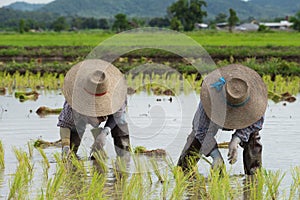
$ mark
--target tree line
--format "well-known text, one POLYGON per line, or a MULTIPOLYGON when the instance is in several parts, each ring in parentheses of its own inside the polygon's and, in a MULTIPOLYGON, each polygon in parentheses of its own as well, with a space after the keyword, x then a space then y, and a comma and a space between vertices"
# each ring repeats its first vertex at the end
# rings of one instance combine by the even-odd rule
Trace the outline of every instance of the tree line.
MULTIPOLYGON (((30 31, 31 30, 53 30, 58 32, 61 31, 73 30, 92 29, 96 29, 111 30, 117 32, 128 30, 134 28, 147 26, 154 27, 168 28, 179 31, 191 31, 195 29, 195 23, 203 23, 203 18, 208 14, 202 9, 206 6, 206 2, 202 0, 178 0, 167 8, 166 15, 165 17, 145 18, 129 18, 124 14, 120 13, 114 16, 114 18, 101 18, 99 19, 91 17, 69 16, 57 16, 51 13, 44 13, 24 12, 22 15, 6 8, 1 8, 0 13, 0 29, 11 29, 21 33, 30 31)), ((230 32, 232 31, 234 26, 239 22, 238 13, 234 10, 229 8, 228 13, 219 13, 215 18, 215 19, 209 22, 211 28, 215 27, 217 23, 227 23, 230 32)), ((294 29, 300 31, 300 11, 289 20, 294 23, 294 29)))

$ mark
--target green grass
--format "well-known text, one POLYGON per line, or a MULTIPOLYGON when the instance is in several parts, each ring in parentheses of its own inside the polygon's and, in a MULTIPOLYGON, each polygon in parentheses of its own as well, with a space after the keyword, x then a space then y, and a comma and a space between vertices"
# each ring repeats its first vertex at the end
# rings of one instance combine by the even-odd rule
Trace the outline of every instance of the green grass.
POLYGON ((196 32, 188 33, 187 35, 194 39, 200 44, 204 46, 208 45, 219 46, 296 46, 300 46, 300 32, 283 32, 261 33, 256 32, 236 33, 231 33, 219 31, 218 32, 210 31, 203 31, 201 32, 196 32))
MULTIPOLYGON (((284 32, 262 33, 255 32, 247 33, 234 33, 211 31, 196 31, 194 32, 183 33, 185 34, 193 39, 203 46, 211 45, 214 46, 300 46, 300 32, 284 32)), ((115 35, 116 34, 100 31, 83 31, 79 32, 68 32, 56 33, 52 32, 36 33, 26 33, 22 34, 14 33, 0 33, 0 45, 9 46, 97 46, 101 42, 115 35)), ((150 37, 145 37, 145 42, 152 42, 153 35, 150 37)), ((162 44, 160 40, 162 38, 158 35, 156 35, 159 42, 158 44, 162 44)), ((135 34, 127 37, 129 40, 135 37, 135 34)), ((124 45, 131 45, 132 43, 128 44, 124 39, 124 45)), ((180 40, 178 41, 174 40, 174 43, 180 44, 180 40)))
POLYGON ((110 33, 104 33, 101 31, 97 32, 65 32, 57 33, 53 32, 35 33, 27 33, 23 34, 13 33, 0 33, 0 45, 17 46, 93 46, 97 45, 102 41, 114 35, 110 33))

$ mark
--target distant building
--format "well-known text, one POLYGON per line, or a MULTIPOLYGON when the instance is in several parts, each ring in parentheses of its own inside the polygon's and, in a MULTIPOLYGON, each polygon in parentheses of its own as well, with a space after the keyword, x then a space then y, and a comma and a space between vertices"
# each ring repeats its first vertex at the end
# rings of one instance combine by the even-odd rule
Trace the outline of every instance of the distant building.
POLYGON ((200 29, 207 29, 208 28, 208 24, 202 23, 195 23, 195 28, 200 29))
POLYGON ((259 25, 263 25, 272 29, 285 29, 289 28, 294 24, 286 20, 282 20, 284 21, 276 22, 260 22, 259 25))
POLYGON ((256 31, 260 28, 259 27, 257 24, 251 23, 245 23, 243 24, 242 24, 238 26, 235 27, 235 30, 240 31, 256 31))
POLYGON ((223 23, 218 23, 217 22, 216 27, 220 28, 224 28, 228 26, 228 23, 226 22, 221 22, 223 23))

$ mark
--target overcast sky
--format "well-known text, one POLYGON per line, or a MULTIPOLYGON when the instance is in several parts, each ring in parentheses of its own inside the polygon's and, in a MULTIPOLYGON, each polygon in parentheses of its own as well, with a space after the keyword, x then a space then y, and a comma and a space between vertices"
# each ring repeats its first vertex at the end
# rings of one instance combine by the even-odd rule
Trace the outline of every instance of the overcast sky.
POLYGON ((31 3, 48 3, 54 0, 0 0, 0 7, 7 5, 8 5, 15 2, 20 1, 31 3))

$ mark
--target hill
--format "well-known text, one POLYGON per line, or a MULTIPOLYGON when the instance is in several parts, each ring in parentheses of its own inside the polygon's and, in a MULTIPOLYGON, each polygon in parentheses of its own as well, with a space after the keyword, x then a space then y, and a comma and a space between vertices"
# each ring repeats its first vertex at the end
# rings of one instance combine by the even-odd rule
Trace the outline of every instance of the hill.
POLYGON ((9 5, 4 7, 5 8, 9 8, 14 10, 27 11, 32 11, 37 10, 44 6, 45 5, 47 4, 34 4, 23 2, 16 2, 14 3, 13 3, 9 5))
POLYGON ((257 19, 266 19, 283 18, 287 16, 295 15, 296 12, 300 10, 300 0, 284 0, 286 1, 278 0, 253 0, 249 1, 233 0, 228 1, 226 0, 206 0, 207 4, 207 8, 204 9, 208 11, 208 18, 212 19, 219 13, 224 13, 228 15, 229 8, 233 8, 237 13, 238 17, 241 19, 247 19, 250 17, 257 19))
MULTIPOLYGON (((93 17, 98 18, 112 18, 119 13, 123 13, 130 17, 146 17, 150 18, 155 17, 163 17, 167 15, 167 9, 175 0, 56 0, 45 5, 43 4, 30 4, 22 2, 12 4, 8 7, 15 10, 32 10, 40 12, 55 13, 60 15, 71 16, 93 17)), ((300 1, 298 0, 236 0, 205 0, 208 6, 203 8, 208 14, 207 19, 213 19, 217 14, 222 13, 228 14, 229 8, 233 8, 237 13, 238 17, 242 20, 247 19, 251 17, 259 20, 263 19, 285 18, 283 17, 288 16, 295 15, 296 12, 300 10, 300 1)))
POLYGON ((166 8, 170 5, 177 0, 57 0, 48 4, 44 7, 39 10, 42 11, 54 12, 65 15, 74 15, 86 17, 106 18, 110 18, 119 13, 123 13, 130 17, 162 17, 166 15, 166 8))
MULTIPOLYGON (((123 13, 131 17, 162 17, 167 15, 167 7, 177 0, 55 0, 39 10, 51 12, 56 12, 65 15, 75 15, 87 17, 112 17, 116 14, 123 13)), ((278 17, 283 17, 293 15, 300 10, 300 0, 253 0, 249 1, 233 0, 205 0, 207 4, 206 10, 208 14, 207 18, 212 19, 218 14, 222 12, 227 14, 230 7, 236 10, 240 19, 248 19, 249 17, 253 17, 257 19, 272 19, 278 17)))

